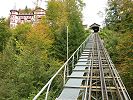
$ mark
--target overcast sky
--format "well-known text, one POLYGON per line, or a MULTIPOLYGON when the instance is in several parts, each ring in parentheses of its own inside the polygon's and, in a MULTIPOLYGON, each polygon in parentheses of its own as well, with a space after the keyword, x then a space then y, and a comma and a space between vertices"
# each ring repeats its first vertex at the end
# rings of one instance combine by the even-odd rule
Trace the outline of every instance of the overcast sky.
POLYGON ((85 24, 86 24, 90 25, 94 23, 94 22, 100 24, 101 26, 104 20, 105 14, 105 9, 107 6, 107 0, 85 0, 83 1, 87 4, 86 5, 84 8, 83 15, 84 15, 83 19, 85 24), (102 13, 99 13, 100 12, 102 13))
MULTIPOLYGON (((105 8, 107 4, 107 0, 84 0, 84 1, 86 4, 85 8, 84 6, 83 17, 84 15, 83 20, 85 25, 86 24, 90 25, 94 23, 95 22, 101 25, 102 25, 102 23, 104 20, 105 12, 105 8), (99 12, 103 12, 99 14, 98 14, 99 12)), ((16 6, 17 9, 21 8, 25 8, 26 4, 28 7, 28 8, 32 8, 34 7, 34 3, 33 2, 37 0, 0 0, 1 1, 0 4, 0 18, 1 16, 5 17, 9 16, 10 10, 10 9, 14 8, 15 4, 16 6)), ((42 2, 42 7, 43 7, 47 4, 43 3, 42 2)), ((42 0, 44 1, 46 0, 42 0)))

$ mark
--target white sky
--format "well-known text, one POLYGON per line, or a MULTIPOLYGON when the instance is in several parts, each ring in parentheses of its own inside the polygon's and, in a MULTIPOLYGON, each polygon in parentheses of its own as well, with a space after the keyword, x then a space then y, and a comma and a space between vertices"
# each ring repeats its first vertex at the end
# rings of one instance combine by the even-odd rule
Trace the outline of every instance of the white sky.
MULTIPOLYGON (((108 0, 84 0, 84 1, 86 4, 85 8, 84 6, 83 16, 84 16, 83 18, 84 24, 90 25, 94 23, 95 22, 101 25, 102 25, 102 23, 104 19, 105 11, 104 11, 107 4, 106 5, 107 1, 108 0), (103 16, 99 16, 98 13, 99 11, 103 12, 104 15, 103 16)), ((21 8, 25 8, 26 4, 28 7, 29 8, 33 8, 34 6, 34 5, 33 1, 37 1, 35 0, 0 0, 0 17, 8 17, 10 12, 9 13, 10 9, 14 8, 15 3, 16 4, 16 8, 18 9, 21 8)), ((45 7, 46 4, 44 3, 43 2, 42 7, 45 7)), ((46 0, 42 0, 44 1, 46 0)), ((100 15, 102 15, 101 13, 100 15)))
POLYGON ((83 14, 84 17, 83 18, 84 24, 90 25, 94 23, 98 23, 98 24, 102 25, 105 17, 105 9, 107 6, 107 1, 109 0, 85 0, 83 1, 87 4, 86 5, 84 9, 83 14), (99 12, 103 12, 99 14, 98 15, 99 12))

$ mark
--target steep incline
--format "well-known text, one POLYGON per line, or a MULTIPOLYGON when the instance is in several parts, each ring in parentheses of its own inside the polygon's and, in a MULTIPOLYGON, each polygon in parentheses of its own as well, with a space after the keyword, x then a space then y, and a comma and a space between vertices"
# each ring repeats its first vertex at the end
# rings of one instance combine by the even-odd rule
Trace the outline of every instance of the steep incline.
MULTIPOLYGON (((33 100, 36 100, 44 91, 45 95, 45 100, 49 99, 50 96, 49 93, 51 91, 53 92, 51 88, 54 85, 53 80, 57 79, 57 77, 62 76, 63 76, 63 81, 62 81, 64 84, 63 89, 62 91, 56 99, 57 100, 131 100, 125 87, 118 73, 109 56, 105 48, 104 47, 102 40, 100 38, 98 33, 92 33, 79 47, 72 55, 57 72, 48 82, 34 98, 33 100)), ((53 100, 53 97, 51 97, 52 99, 53 100)))
POLYGON ((75 100, 79 99, 86 100, 100 100, 131 100, 126 90, 125 86, 124 86, 120 77, 111 60, 105 48, 104 47, 102 42, 98 34, 99 33, 95 33, 90 36, 90 37, 82 54, 74 68, 72 73, 69 77, 68 75, 69 80, 66 83, 62 92, 58 98, 57 100, 75 100))

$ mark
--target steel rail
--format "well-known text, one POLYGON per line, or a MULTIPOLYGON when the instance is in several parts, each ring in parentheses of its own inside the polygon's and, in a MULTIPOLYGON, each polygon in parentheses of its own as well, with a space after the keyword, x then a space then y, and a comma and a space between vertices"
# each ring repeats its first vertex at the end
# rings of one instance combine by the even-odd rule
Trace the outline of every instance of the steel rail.
POLYGON ((111 67, 110 61, 109 60, 107 56, 104 48, 103 47, 105 57, 107 60, 107 62, 109 66, 109 68, 111 72, 111 74, 115 83, 117 90, 119 94, 121 100, 123 100, 122 96, 119 89, 117 88, 119 88, 117 82, 117 80, 116 80, 112 70, 111 67))
MULTIPOLYGON (((118 76, 119 77, 120 77, 118 80, 120 80, 121 84, 122 84, 126 94, 124 94, 128 96, 124 99, 128 100, 132 100, 131 99, 125 87, 121 78, 119 74, 118 73, 118 72, 115 68, 116 73, 118 76)), ((113 62, 112 65, 114 66, 113 62)))
POLYGON ((102 99, 105 100, 103 99, 108 100, 108 97, 106 85, 104 77, 104 73, 102 65, 101 56, 100 50, 101 52, 100 47, 100 43, 99 39, 97 35, 99 34, 95 33, 96 35, 97 48, 98 52, 99 68, 100 72, 100 75, 101 84, 102 94, 102 99))
MULTIPOLYGON (((46 84, 33 99, 34 100, 36 100, 44 91, 45 89, 46 93, 45 96, 45 100, 49 99, 48 98, 49 91, 51 87, 51 84, 55 78, 60 72, 64 71, 63 77, 64 83, 65 85, 66 78, 70 78, 69 75, 69 70, 68 63, 71 63, 73 68, 75 67, 75 61, 78 61, 79 56, 80 56, 84 49, 87 44, 88 43, 92 43, 91 48, 88 48, 91 50, 89 55, 89 59, 90 63, 85 67, 89 67, 88 68, 86 76, 87 77, 89 78, 85 78, 86 82, 85 86, 79 87, 66 87, 69 88, 80 88, 84 89, 84 91, 83 95, 82 100, 86 100, 97 99, 97 92, 98 88, 101 92, 100 94, 102 93, 101 99, 104 100, 108 100, 110 95, 113 100, 113 95, 116 96, 112 93, 113 89, 115 92, 118 92, 118 94, 115 94, 120 98, 118 99, 125 100, 131 100, 131 99, 120 77, 117 70, 116 69, 105 47, 104 46, 100 37, 98 34, 99 33, 92 33, 92 34, 88 36, 85 40, 78 48, 70 57, 60 68, 54 75, 46 84), (98 76, 100 73, 100 77, 97 79, 102 83, 93 87, 93 71, 95 66, 98 66, 98 76), (111 88, 111 84, 108 80, 108 83, 107 83, 105 75, 108 70, 110 71, 109 74, 109 75, 107 73, 107 76, 112 76, 112 79, 113 85, 111 88), (102 63, 102 59, 104 58, 107 63, 107 70, 102 67, 106 64, 106 63, 102 63), (96 93, 96 97, 92 97, 93 93, 92 91, 95 91, 96 93), (96 60, 96 64, 95 62, 95 58, 98 59, 98 65, 96 60), (92 40, 88 42, 89 39, 93 39, 92 40), (109 82, 109 86, 108 88, 108 84, 109 82), (92 89, 95 88, 95 90, 92 89), (107 93, 109 92, 110 94, 107 93)), ((94 83, 97 84, 97 81, 94 83)))
MULTIPOLYGON (((88 66, 89 70, 88 68, 88 72, 87 76, 89 77, 88 79, 87 77, 86 86, 88 86, 89 82, 90 77, 89 76, 91 69, 90 71, 90 67, 91 65, 88 66)), ((88 64, 92 64, 93 54, 92 52, 93 52, 94 46, 94 42, 93 42, 91 51, 93 51, 91 52, 90 63, 88 64)), ((86 87, 85 91, 84 100, 87 100, 88 88, 86 87)), ((93 35, 92 40, 94 40, 94 33, 93 35)))
MULTIPOLYGON (((109 57, 109 55, 108 56, 109 58, 110 58, 110 60, 112 67, 118 78, 119 77, 119 79, 117 78, 120 81, 119 83, 121 82, 121 85, 120 86, 123 86, 123 88, 121 88, 123 90, 123 94, 126 100, 131 100, 130 96, 129 95, 122 81, 122 79, 121 79, 120 75, 118 74, 118 71, 116 69, 110 57, 109 57), (125 92, 124 92, 125 89, 125 92), (123 89, 124 88, 124 90, 123 89)), ((107 51, 107 50, 106 50, 107 51)), ((108 54, 108 53, 107 54, 108 54)))
POLYGON ((91 75, 90 79, 90 83, 89 87, 90 85, 89 91, 89 95, 88 100, 91 100, 91 96, 92 88, 92 79, 93 71, 93 67, 94 55, 94 50, 95 46, 94 48, 95 44, 95 34, 93 34, 93 42, 92 53, 92 57, 91 66, 91 70, 90 77, 91 75))
MULTIPOLYGON (((114 80, 117 90, 118 91, 119 95, 120 96, 121 100, 131 100, 130 97, 116 69, 115 69, 115 67, 107 51, 106 48, 103 48, 103 50, 106 58, 107 58, 108 61, 108 63, 110 67, 109 66, 111 73, 113 77, 113 80, 114 80), (120 88, 121 88, 124 97, 124 99, 123 98, 119 89, 118 89, 119 87, 118 87, 118 84, 119 84, 120 88), (118 84, 117 83, 116 81, 118 81, 118 84), (125 89, 125 92, 124 92, 124 89, 125 89), (115 77, 117 77, 115 78, 115 77), (119 79, 118 78, 119 77, 119 79), (115 76, 114 75, 115 75, 115 76), (123 86, 122 86, 123 85, 123 86), (124 88, 124 89, 123 88, 124 88), (126 92, 126 93, 125 93, 126 92), (126 94, 127 94, 127 95, 126 94)), ((98 37, 100 39, 100 41, 103 47, 103 43, 101 42, 101 40, 98 34, 98 37)))
POLYGON ((122 81, 118 73, 114 67, 115 67, 112 62, 111 65, 115 75, 116 75, 118 83, 122 91, 123 97, 124 95, 124 100, 131 100, 131 99, 122 81), (119 76, 119 80, 118 78, 119 76))
MULTIPOLYGON (((100 59, 100 55, 99 51, 98 40, 97 42, 97 49, 98 57, 99 65, 98 63, 99 67, 100 75, 101 89, 102 95, 102 100, 104 100, 104 93, 103 84, 103 80, 102 73, 103 73, 101 69, 101 65, 100 61, 101 63, 100 59)), ((96 33, 95 32, 95 34, 96 34, 96 33)))

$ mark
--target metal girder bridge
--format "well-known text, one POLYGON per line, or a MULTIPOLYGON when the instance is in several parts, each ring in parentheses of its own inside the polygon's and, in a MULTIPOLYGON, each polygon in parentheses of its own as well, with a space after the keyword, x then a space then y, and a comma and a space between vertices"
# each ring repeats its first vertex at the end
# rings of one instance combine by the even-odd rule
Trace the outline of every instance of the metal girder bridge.
POLYGON ((98 33, 92 33, 79 47, 72 55, 57 72, 48 82, 34 98, 33 100, 36 100, 40 95, 44 93, 45 97, 45 100, 92 100, 131 100, 129 95, 117 71, 109 56, 107 51, 104 47, 102 40, 100 38, 98 33), (56 97, 56 98, 49 97, 50 95, 50 91, 52 91, 52 87, 54 79, 58 79, 55 77, 60 77, 58 76, 62 77, 63 83, 63 87, 56 97))

